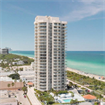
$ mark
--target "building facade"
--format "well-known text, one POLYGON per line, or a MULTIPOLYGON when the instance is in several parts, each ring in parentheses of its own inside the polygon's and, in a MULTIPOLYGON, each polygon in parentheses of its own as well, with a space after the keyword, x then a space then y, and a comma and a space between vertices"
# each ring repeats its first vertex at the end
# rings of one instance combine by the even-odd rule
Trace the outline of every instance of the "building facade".
POLYGON ((0 54, 9 54, 9 50, 6 48, 2 49, 0 49, 0 54))
POLYGON ((42 16, 37 16, 35 19, 34 26, 35 24, 35 68, 34 66, 35 72, 35 84, 34 82, 35 89, 37 89, 41 91, 45 91, 49 90, 53 88, 55 90, 64 90, 65 88, 66 80, 65 63, 65 44, 66 26, 67 22, 63 21, 60 21, 58 17, 42 16))

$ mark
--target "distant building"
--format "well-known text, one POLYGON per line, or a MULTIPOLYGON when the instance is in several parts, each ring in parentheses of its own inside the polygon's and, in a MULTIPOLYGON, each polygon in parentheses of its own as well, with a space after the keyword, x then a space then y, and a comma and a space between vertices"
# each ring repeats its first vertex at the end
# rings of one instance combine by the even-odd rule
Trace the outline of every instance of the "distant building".
POLYGON ((13 65, 17 64, 17 62, 12 62, 12 66, 13 65))
POLYGON ((7 61, 3 61, 4 65, 5 64, 9 63, 7 61))
POLYGON ((23 61, 19 61, 18 60, 17 65, 23 65, 25 63, 23 61))
POLYGON ((6 48, 2 49, 0 49, 0 54, 9 54, 9 50, 6 48))
POLYGON ((31 62, 31 68, 34 68, 34 62, 31 62))

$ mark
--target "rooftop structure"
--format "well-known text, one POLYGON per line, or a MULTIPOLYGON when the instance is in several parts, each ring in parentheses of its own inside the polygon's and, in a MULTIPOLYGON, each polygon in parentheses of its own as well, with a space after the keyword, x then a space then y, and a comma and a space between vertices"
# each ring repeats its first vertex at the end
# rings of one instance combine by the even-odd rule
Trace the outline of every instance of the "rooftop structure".
POLYGON ((88 94, 89 95, 84 95, 83 97, 88 100, 92 100, 97 98, 96 97, 92 95, 88 94))
POLYGON ((33 83, 32 82, 28 82, 27 85, 32 86, 33 86, 33 83))

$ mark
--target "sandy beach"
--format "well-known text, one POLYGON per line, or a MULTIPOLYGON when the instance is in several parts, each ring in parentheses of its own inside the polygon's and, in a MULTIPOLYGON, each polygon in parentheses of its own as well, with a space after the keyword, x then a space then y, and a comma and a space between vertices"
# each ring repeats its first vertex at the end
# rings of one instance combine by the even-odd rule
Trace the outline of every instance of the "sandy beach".
POLYGON ((33 57, 29 57, 27 58, 34 59, 33 57))
POLYGON ((103 79, 103 76, 95 75, 96 74, 85 73, 85 72, 74 69, 70 68, 67 67, 66 69, 67 71, 71 71, 81 75, 88 76, 91 78, 93 78, 93 77, 98 80, 105 82, 105 78, 103 81, 102 77, 103 79))

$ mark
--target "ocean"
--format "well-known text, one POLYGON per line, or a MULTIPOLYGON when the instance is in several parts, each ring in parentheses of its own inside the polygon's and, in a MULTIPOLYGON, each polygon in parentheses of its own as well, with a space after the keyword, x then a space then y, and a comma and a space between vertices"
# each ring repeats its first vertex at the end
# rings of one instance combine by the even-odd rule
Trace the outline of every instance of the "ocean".
MULTIPOLYGON (((66 63, 67 67, 81 71, 88 73, 94 74, 102 76, 105 76, 105 51, 67 51, 66 54, 66 63)), ((34 51, 12 51, 9 53, 20 55, 31 57, 34 57, 34 51)))

